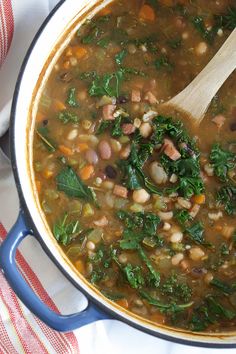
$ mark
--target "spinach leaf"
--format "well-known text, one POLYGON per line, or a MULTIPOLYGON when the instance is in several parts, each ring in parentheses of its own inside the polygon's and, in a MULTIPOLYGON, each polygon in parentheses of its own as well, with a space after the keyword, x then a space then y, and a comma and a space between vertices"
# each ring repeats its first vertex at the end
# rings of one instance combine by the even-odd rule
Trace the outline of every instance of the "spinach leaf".
POLYGON ((127 280, 132 288, 137 289, 143 286, 145 282, 144 278, 142 274, 142 270, 141 267, 137 266, 136 267, 132 266, 129 262, 123 269, 125 275, 127 280))
POLYGON ((84 184, 80 178, 73 169, 72 167, 68 166, 65 168, 57 175, 56 180, 58 190, 64 192, 67 196, 75 198, 79 198, 87 200, 87 201, 95 203, 96 206, 98 206, 95 193, 93 189, 84 184))
POLYGON ((176 304, 175 302, 169 303, 163 303, 158 299, 155 298, 151 296, 146 292, 142 290, 139 291, 139 292, 142 297, 143 298, 151 305, 152 305, 158 308, 162 313, 166 313, 169 314, 183 311, 187 308, 191 307, 193 304, 193 302, 191 302, 183 304, 176 304))
POLYGON ((66 102, 70 107, 74 107, 75 108, 79 107, 79 104, 76 97, 76 88, 70 88, 68 94, 67 100, 66 102))
POLYGON ((231 294, 235 292, 236 292, 236 283, 231 284, 227 284, 227 283, 220 280, 221 279, 214 278, 210 283, 211 285, 215 287, 219 290, 226 294, 231 294))
POLYGON ((226 150, 223 150, 220 145, 220 144, 216 143, 218 144, 214 144, 211 150, 210 157, 210 162, 212 165, 214 169, 214 171, 216 175, 221 181, 225 182, 229 180, 228 176, 228 172, 236 167, 236 154, 226 150))
POLYGON ((64 214, 66 215, 60 220, 56 222, 53 226, 53 233, 56 240, 65 246, 67 246, 72 240, 74 238, 81 232, 79 221, 68 221, 68 214, 64 214))
POLYGON ((196 244, 208 246, 211 245, 205 241, 204 234, 204 228, 201 222, 196 222, 198 223, 195 223, 189 227, 185 228, 186 232, 192 241, 194 241, 196 244))
POLYGON ((127 55, 128 53, 126 49, 123 49, 122 51, 115 55, 115 60, 117 64, 118 65, 122 65, 123 61, 127 55))
POLYGON ((55 152, 56 150, 56 145, 49 136, 49 131, 47 127, 40 126, 36 131, 37 134, 42 141, 49 152, 55 152))
POLYGON ((154 64, 156 68, 158 71, 164 69, 166 69, 168 71, 172 71, 174 67, 174 66, 165 55, 161 55, 158 59, 155 60, 154 64))
POLYGON ((61 112, 60 112, 58 116, 58 119, 64 123, 62 124, 66 124, 70 122, 76 124, 79 122, 79 118, 78 118, 77 114, 70 112, 66 110, 61 112))
POLYGON ((236 187, 232 185, 227 185, 229 186, 224 186, 219 189, 217 193, 217 200, 220 204, 224 206, 226 213, 230 215, 235 215, 236 213, 236 187))

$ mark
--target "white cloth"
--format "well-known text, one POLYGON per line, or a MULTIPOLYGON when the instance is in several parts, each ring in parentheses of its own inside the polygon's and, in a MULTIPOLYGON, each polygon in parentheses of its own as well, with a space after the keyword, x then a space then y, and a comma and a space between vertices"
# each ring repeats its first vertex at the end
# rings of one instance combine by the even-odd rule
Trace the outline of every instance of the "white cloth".
MULTIPOLYGON (((118 321, 112 320, 107 321, 102 321, 86 326, 74 332, 78 340, 81 354, 183 354, 215 354, 222 353, 222 350, 207 349, 189 347, 170 343, 140 332, 118 321)), ((0 136, 5 131, 8 124, 10 105, 16 80, 21 63, 31 40, 45 17, 58 0, 13 0, 13 8, 15 24, 15 29, 14 36, 11 48, 5 62, 0 70, 0 82, 1 86, 0 97, 0 136)), ((78 291, 71 284, 58 270, 45 254, 37 242, 31 239, 26 239, 21 248, 22 253, 34 271, 38 274, 43 285, 54 300, 60 310, 62 310, 66 313, 71 313, 78 310, 81 306, 85 304, 85 300, 78 291)), ((0 155, 0 213, 1 221, 8 231, 16 220, 19 208, 18 199, 11 170, 4 158, 0 155)), ((227 351, 230 353, 236 353, 235 349, 227 351)))

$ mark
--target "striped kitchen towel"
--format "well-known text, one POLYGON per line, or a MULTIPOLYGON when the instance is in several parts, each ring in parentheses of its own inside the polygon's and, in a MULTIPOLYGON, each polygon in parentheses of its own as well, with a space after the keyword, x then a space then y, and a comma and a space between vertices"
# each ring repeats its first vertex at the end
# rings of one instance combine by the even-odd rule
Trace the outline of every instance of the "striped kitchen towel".
POLYGON ((0 67, 5 58, 10 47, 12 41, 14 30, 14 22, 12 5, 11 0, 1 0, 0 3, 0 67))

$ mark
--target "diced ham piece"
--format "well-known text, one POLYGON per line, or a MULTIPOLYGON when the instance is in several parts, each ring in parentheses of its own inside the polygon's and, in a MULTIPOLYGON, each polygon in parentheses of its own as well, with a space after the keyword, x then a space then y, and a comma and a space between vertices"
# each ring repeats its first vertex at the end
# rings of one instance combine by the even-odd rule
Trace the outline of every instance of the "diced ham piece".
POLYGON ((212 122, 216 124, 216 125, 219 129, 224 125, 226 118, 222 115, 218 114, 220 115, 215 116, 212 120, 212 122))
POLYGON ((104 227, 108 225, 108 220, 106 216, 103 216, 102 218, 96 221, 94 221, 94 224, 99 227, 104 227))
POLYGON ((128 192, 127 188, 120 185, 115 185, 113 190, 113 194, 119 197, 126 198, 127 198, 128 194, 128 192))
POLYGON ((174 161, 178 160, 181 156, 180 152, 177 150, 172 141, 168 139, 164 139, 164 144, 163 148, 164 152, 170 159, 174 161))
POLYGON ((137 89, 133 89, 131 93, 131 101, 136 103, 141 102, 141 91, 137 89))
POLYGON ((154 94, 150 91, 149 91, 145 94, 144 99, 144 100, 148 101, 150 104, 154 104, 158 103, 157 99, 154 94))
POLYGON ((134 125, 130 123, 127 123, 122 125, 122 130, 125 135, 129 135, 133 133, 134 133, 135 129, 136 129, 134 125))
POLYGON ((113 120, 115 119, 113 114, 116 109, 116 105, 108 104, 110 105, 107 105, 103 106, 103 116, 104 120, 113 120))

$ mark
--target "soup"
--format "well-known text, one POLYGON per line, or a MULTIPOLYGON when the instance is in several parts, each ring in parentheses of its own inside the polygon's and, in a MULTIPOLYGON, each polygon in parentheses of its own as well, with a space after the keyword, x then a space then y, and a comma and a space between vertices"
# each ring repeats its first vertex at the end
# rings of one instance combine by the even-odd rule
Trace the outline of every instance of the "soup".
POLYGON ((180 92, 205 66, 224 42, 236 24, 235 2, 228 0, 208 1, 142 0, 116 0, 91 20, 85 22, 73 38, 52 70, 40 99, 36 119, 33 152, 35 180, 42 209, 56 239, 77 270, 108 298, 120 306, 155 323, 196 331, 214 332, 235 330, 236 326, 236 154, 236 77, 234 72, 212 101, 206 116, 198 129, 192 127, 188 120, 179 113, 163 111, 161 104, 180 92))

